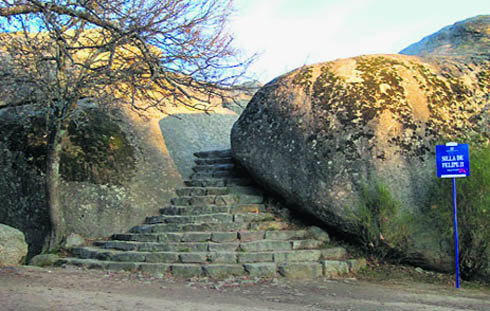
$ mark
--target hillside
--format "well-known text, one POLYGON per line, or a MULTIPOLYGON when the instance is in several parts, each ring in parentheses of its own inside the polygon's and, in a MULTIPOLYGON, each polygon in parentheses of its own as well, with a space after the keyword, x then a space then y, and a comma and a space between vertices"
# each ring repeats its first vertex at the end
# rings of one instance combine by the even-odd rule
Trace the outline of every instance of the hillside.
POLYGON ((435 33, 425 37, 417 43, 412 44, 401 51, 399 54, 425 56, 466 56, 490 58, 490 15, 481 15, 457 22, 452 25, 447 26, 435 33))

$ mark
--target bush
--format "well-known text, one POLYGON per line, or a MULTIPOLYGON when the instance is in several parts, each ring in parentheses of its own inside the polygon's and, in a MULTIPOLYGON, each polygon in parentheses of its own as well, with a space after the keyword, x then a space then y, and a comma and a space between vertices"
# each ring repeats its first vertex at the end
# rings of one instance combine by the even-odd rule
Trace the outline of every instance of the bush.
MULTIPOLYGON (((470 147, 470 177, 462 179, 457 179, 457 203, 459 250, 459 260, 461 275, 463 279, 471 279, 485 271, 490 260, 490 145, 482 147, 470 147)), ((452 196, 452 184, 450 180, 436 179, 433 184, 424 211, 433 221, 438 230, 441 234, 441 238, 454 241, 454 234, 452 196)))
POLYGON ((360 225, 359 227, 361 240, 361 247, 366 251, 381 260, 400 260, 401 254, 395 249, 404 249, 406 244, 408 243, 409 221, 408 215, 400 215, 400 203, 394 199, 386 185, 381 182, 377 181, 372 189, 364 185, 362 193, 361 204, 357 212, 356 218, 360 225))

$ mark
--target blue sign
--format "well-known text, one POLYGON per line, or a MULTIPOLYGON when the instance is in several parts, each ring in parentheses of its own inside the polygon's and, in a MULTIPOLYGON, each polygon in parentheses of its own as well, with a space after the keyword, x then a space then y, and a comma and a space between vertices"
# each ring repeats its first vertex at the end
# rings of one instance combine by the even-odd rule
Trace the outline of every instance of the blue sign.
POLYGON ((458 238, 457 205, 456 180, 455 178, 462 177, 466 177, 470 175, 469 150, 468 144, 459 144, 452 142, 445 145, 436 145, 436 154, 437 176, 439 178, 452 178, 453 192, 453 202, 454 224, 455 250, 456 276, 456 288, 459 288, 460 284, 459 279, 459 251, 458 238))
POLYGON ((437 176, 439 178, 449 178, 468 177, 470 174, 469 149, 468 144, 447 143, 446 145, 436 145, 436 154, 437 176))

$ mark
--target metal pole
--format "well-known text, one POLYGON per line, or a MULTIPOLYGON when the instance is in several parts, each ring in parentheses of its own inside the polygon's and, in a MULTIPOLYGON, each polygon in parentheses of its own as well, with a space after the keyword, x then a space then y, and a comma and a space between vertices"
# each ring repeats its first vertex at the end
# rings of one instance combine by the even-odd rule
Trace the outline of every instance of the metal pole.
POLYGON ((454 219, 454 227, 455 245, 455 249, 456 269, 456 288, 460 288, 459 275, 459 255, 458 236, 457 215, 457 210, 456 189, 456 179, 452 177, 453 195, 453 199, 454 219))

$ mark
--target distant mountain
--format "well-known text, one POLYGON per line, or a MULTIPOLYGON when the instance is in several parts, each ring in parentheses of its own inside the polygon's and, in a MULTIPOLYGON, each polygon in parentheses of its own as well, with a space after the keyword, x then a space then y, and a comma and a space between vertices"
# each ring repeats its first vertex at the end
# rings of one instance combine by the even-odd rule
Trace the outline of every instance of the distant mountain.
POLYGON ((478 56, 490 59, 490 15, 480 15, 456 23, 445 27, 435 33, 424 38, 420 41, 409 46, 401 51, 400 54, 410 55, 427 56, 478 56))

